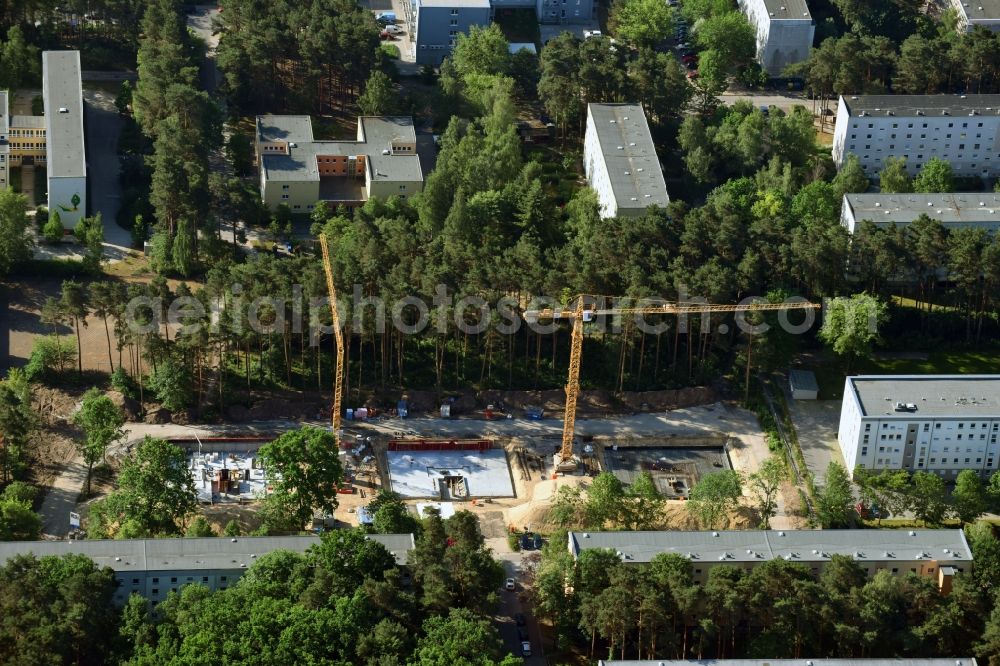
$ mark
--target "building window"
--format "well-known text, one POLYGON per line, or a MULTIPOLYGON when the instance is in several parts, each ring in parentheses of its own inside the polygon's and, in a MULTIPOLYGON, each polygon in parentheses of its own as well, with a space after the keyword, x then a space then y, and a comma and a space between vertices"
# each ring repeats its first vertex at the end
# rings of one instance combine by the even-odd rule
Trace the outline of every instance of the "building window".
POLYGON ((451 19, 450 21, 450 25, 453 26, 457 26, 458 24, 458 23, 457 19, 451 19))
POLYGON ((152 580, 152 581, 154 584, 159 583, 159 579, 158 577, 154 577, 152 580))
POLYGON ((171 579, 171 583, 175 583, 177 582, 177 578, 176 577, 172 577, 171 579))
POLYGON ((152 595, 158 595, 159 593, 159 589, 155 588, 153 588, 152 591, 152 595))
POLYGON ((284 200, 288 200, 289 199, 289 195, 288 194, 284 194, 280 197, 284 200))
POLYGON ((138 585, 139 583, 139 579, 137 578, 133 578, 132 581, 132 585, 138 585))
POLYGON ((209 578, 208 576, 203 576, 202 578, 202 582, 208 582, 209 578))

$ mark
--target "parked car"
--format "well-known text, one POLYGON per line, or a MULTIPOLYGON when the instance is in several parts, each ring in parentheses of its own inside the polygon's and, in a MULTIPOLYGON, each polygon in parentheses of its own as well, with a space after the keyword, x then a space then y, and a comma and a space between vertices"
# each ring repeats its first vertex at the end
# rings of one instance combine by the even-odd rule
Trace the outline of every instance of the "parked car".
POLYGON ((522 613, 519 612, 514 614, 513 618, 517 626, 525 626, 526 622, 526 616, 522 613))
POLYGON ((525 657, 531 656, 531 646, 529 641, 522 641, 521 643, 522 655, 525 657))
POLYGON ((516 589, 516 583, 514 578, 506 578, 504 588, 508 591, 512 591, 516 589))
POLYGON ((518 637, 520 641, 529 641, 530 638, 526 627, 518 627, 517 629, 518 637))
POLYGON ((687 78, 690 80, 697 79, 699 76, 699 72, 696 70, 692 70, 687 72, 687 78))
POLYGON ((386 25, 391 24, 395 24, 396 20, 396 16, 394 12, 381 12, 375 16, 376 21, 386 25))
POLYGON ((540 534, 535 533, 532 540, 534 544, 532 544, 534 549, 538 549, 542 548, 543 544, 543 540, 540 534))
POLYGON ((599 30, 585 30, 583 33, 584 39, 588 39, 592 37, 601 37, 603 33, 599 30))
POLYGON ((522 550, 531 550, 533 546, 533 533, 527 532, 522 534, 520 540, 520 545, 522 550))

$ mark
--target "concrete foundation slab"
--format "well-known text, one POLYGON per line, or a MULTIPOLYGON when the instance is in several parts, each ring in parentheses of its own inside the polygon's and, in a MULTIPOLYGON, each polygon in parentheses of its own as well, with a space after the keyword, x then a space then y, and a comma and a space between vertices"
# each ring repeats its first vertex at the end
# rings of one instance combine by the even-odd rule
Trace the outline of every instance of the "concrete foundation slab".
POLYGON ((419 451, 387 451, 391 490, 406 498, 463 499, 475 497, 511 497, 515 495, 506 452, 499 448, 482 451, 447 451, 443 450, 419 451))

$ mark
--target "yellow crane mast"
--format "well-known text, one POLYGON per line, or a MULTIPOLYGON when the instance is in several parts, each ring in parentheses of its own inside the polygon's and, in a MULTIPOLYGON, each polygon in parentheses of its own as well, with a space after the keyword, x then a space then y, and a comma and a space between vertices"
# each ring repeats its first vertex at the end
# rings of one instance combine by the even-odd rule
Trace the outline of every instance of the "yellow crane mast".
POLYGON ((322 252, 323 264, 326 278, 332 322, 336 344, 337 352, 331 421, 333 434, 337 437, 341 426, 345 345, 341 327, 332 267, 325 233, 319 233, 319 240, 322 252))
POLYGON ((661 303, 640 307, 608 308, 585 308, 585 298, 597 299, 601 298, 579 295, 573 308, 532 310, 525 311, 523 316, 528 321, 559 319, 572 319, 571 349, 566 394, 564 425, 560 455, 560 465, 572 462, 576 411, 580 387, 579 382, 583 343, 583 324, 598 316, 667 314, 672 315, 683 315, 804 309, 820 309, 820 305, 804 301, 778 304, 759 302, 729 305, 661 303))

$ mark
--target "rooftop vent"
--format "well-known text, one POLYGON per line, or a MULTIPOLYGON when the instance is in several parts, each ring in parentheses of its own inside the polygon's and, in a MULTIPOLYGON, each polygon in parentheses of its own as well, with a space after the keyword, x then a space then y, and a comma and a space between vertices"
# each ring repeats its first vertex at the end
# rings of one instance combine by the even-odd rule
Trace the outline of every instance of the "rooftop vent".
POLYGON ((297 147, 297 144, 294 142, 290 142, 289 145, 289 147, 293 148, 297 147))
POLYGON ((631 175, 631 172, 629 171, 624 171, 624 175, 629 176, 627 175, 631 175))
POLYGON ((783 537, 785 536, 785 532, 783 531, 779 531, 778 534, 778 536, 783 537))
POLYGON ((616 120, 615 119, 611 119, 609 122, 612 124, 616 124, 616 120))
POLYGON ((582 536, 584 537, 582 538, 590 538, 590 534, 585 532, 582 536))
POLYGON ((916 536, 916 532, 911 530, 910 532, 909 530, 909 536, 916 536))
POLYGON ((383 155, 390 155, 391 153, 392 152, 388 149, 383 149, 382 152, 383 155))
POLYGON ((231 541, 232 543, 236 543, 238 541, 237 538, 232 538, 231 541))
POLYGON ((58 112, 58 113, 62 114, 66 114, 70 112, 69 111, 67 107, 59 107, 58 112))
POLYGON ((623 150, 624 147, 620 145, 618 147, 617 145, 617 150, 623 150))

